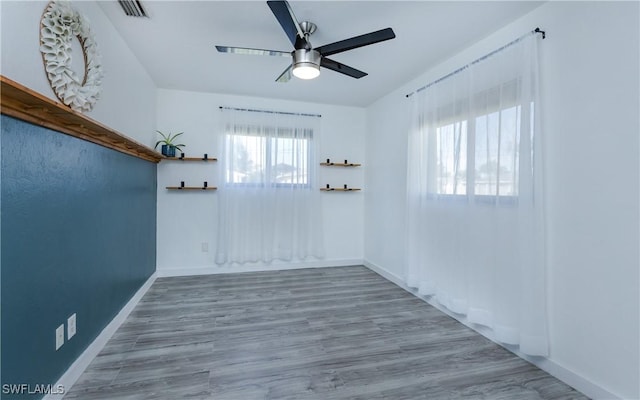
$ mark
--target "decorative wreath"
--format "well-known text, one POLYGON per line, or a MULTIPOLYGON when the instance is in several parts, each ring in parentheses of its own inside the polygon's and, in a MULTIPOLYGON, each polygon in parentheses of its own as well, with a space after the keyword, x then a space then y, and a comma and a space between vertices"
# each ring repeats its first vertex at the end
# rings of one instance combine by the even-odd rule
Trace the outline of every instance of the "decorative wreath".
POLYGON ((102 79, 104 75, 101 63, 101 58, 95 38, 89 27, 88 20, 74 10, 67 1, 51 1, 46 7, 41 19, 40 40, 40 50, 42 54, 46 75, 53 90, 60 101, 74 110, 84 112, 91 111, 100 96, 102 79), (76 36, 82 47, 84 61, 84 75, 81 79, 71 68, 72 54, 71 43, 76 36))

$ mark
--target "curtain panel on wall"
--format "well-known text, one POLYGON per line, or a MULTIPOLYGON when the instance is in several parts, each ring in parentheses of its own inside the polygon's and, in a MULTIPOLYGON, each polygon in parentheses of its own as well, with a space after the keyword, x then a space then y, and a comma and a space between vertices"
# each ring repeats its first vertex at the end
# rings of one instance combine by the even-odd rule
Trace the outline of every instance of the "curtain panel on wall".
POLYGON ((543 182, 538 84, 537 36, 532 34, 432 85, 412 95, 412 126, 409 137, 407 212, 408 233, 406 278, 408 286, 416 288, 421 295, 430 296, 454 313, 465 315, 470 323, 491 327, 497 341, 518 346, 524 354, 545 356, 548 352, 546 317, 543 182))
POLYGON ((324 257, 322 223, 318 190, 312 190, 317 186, 316 175, 316 142, 320 132, 320 117, 294 114, 222 108, 221 142, 222 154, 219 193, 219 223, 217 229, 216 264, 270 263, 275 260, 288 261, 301 261, 311 258, 320 258, 324 257))

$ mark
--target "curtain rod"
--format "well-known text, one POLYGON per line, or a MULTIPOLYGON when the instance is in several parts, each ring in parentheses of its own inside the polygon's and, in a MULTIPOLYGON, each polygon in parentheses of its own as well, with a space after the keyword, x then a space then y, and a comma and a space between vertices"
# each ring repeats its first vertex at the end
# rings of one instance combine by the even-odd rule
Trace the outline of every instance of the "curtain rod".
POLYGON ((438 83, 464 70, 472 65, 484 60, 489 57, 517 43, 526 37, 532 34, 538 34, 538 33, 542 35, 542 39, 546 39, 546 31, 541 30, 538 26, 535 29, 510 42, 503 46, 473 61, 436 80, 426 85, 419 88, 413 92, 408 94, 404 97, 408 98, 414 94, 422 91, 433 85, 438 83))
POLYGON ((291 115, 298 116, 317 117, 321 117, 321 114, 313 114, 301 113, 285 112, 265 110, 251 109, 240 108, 228 107, 220 106, 219 108, 222 110, 233 110, 238 111, 255 112, 275 114, 291 115))

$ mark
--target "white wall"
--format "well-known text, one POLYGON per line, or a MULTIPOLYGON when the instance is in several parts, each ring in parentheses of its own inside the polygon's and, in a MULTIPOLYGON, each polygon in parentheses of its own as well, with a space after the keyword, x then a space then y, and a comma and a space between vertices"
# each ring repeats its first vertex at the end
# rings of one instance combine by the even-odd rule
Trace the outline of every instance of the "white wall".
MULTIPOLYGON (((187 156, 200 156, 205 153, 212 157, 220 158, 220 151, 214 138, 220 115, 219 106, 322 114, 322 136, 317 136, 320 159, 345 160, 364 163, 364 167, 354 168, 319 167, 319 180, 323 185, 328 183, 335 187, 345 183, 352 187, 362 187, 367 166, 364 158, 365 110, 361 108, 347 107, 228 95, 159 89, 158 94, 158 129, 164 132, 184 132, 182 143, 188 146, 184 149, 187 156)), ((165 186, 178 186, 184 180, 186 185, 201 185, 204 180, 211 186, 217 186, 218 170, 219 166, 215 163, 183 163, 162 161, 158 167, 158 203, 157 270, 160 275, 173 275, 223 272, 258 269, 264 266, 256 266, 231 269, 214 264, 217 215, 217 192, 179 192, 166 190, 165 186), (202 243, 208 243, 208 252, 202 252, 202 243)), ((336 192, 326 193, 321 193, 325 238, 325 259, 321 263, 305 264, 310 266, 362 264, 363 256, 363 192, 340 193, 336 192)), ((285 268, 299 265, 284 263, 276 267, 285 268)))
POLYGON ((548 299, 550 318, 551 355, 546 363, 589 395, 602 396, 607 392, 626 399, 640 399, 639 378, 639 202, 639 6, 637 2, 549 2, 505 27, 376 102, 368 108, 366 152, 370 164, 365 173, 365 260, 396 276, 404 278, 404 228, 407 130, 409 101, 403 96, 538 26, 547 31, 547 39, 541 43, 541 66, 547 182, 548 242, 548 299))
MULTIPOLYGON (((156 88, 154 83, 98 5, 92 1, 73 1, 72 5, 77 11, 87 17, 101 52, 105 74, 102 87, 102 94, 94 109, 86 115, 147 146, 153 145, 155 137, 155 108, 156 88)), ((31 89, 59 102, 50 86, 45 73, 41 54, 39 50, 39 30, 40 20, 48 1, 9 1, 1 0, 0 4, 1 24, 1 53, 0 72, 5 76, 31 89)), ((74 70, 82 74, 81 63, 82 56, 79 44, 74 42, 74 70)))

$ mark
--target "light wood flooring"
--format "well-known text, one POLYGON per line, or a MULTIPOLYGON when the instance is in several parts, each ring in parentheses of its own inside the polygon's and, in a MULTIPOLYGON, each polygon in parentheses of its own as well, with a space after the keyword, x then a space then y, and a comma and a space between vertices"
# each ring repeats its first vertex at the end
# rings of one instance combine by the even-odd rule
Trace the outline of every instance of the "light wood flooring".
POLYGON ((483 337, 364 267, 344 267, 158 279, 106 346, 67 394, 64 399, 168 399, 252 400, 257 399, 430 399, 586 399, 584 395, 483 337))

